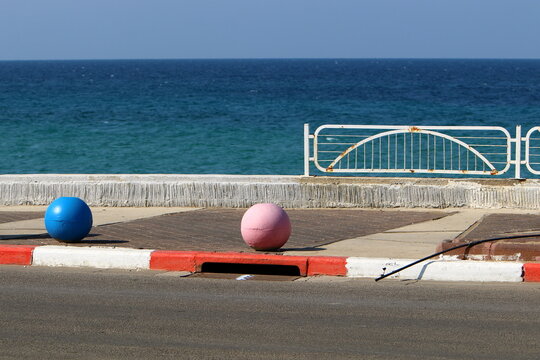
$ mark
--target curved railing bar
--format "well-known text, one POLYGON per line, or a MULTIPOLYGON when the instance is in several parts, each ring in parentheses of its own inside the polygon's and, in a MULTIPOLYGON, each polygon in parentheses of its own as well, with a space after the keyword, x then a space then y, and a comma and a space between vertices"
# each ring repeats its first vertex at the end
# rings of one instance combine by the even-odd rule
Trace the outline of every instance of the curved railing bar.
POLYGON ((362 145, 378 138, 398 134, 412 132, 427 134, 447 139, 465 148, 482 160, 490 169, 490 173, 493 175, 500 173, 482 154, 472 147, 464 142, 456 138, 439 132, 417 128, 418 127, 406 127, 395 130, 393 130, 377 134, 367 138, 351 146, 337 157, 325 170, 327 172, 332 172, 335 165, 344 157, 352 151, 362 145))
POLYGON ((532 173, 536 175, 540 174, 540 171, 538 170, 533 169, 530 164, 530 138, 532 134, 536 131, 540 131, 540 126, 537 126, 530 129, 529 130, 526 135, 525 140, 525 164, 527 169, 532 173))

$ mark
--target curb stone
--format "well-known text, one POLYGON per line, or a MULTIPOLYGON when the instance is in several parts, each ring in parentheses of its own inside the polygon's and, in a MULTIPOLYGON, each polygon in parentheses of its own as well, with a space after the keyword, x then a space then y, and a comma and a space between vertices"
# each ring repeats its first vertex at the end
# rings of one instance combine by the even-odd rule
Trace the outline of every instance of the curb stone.
MULTIPOLYGON (((386 272, 390 272, 415 260, 404 259, 318 256, 290 256, 270 254, 257 254, 234 252, 173 251, 104 247, 80 247, 47 245, 43 246, 3 245, 0 249, 0 264, 34 266, 75 267, 86 267, 110 269, 139 269, 200 272, 204 263, 220 263, 262 265, 285 265, 297 267, 301 276, 315 276, 319 275, 375 278, 386 272)), ((390 277, 396 279, 432 280, 439 281, 463 281, 540 282, 540 263, 532 263, 492 261, 452 260, 431 260, 416 265, 390 277)))

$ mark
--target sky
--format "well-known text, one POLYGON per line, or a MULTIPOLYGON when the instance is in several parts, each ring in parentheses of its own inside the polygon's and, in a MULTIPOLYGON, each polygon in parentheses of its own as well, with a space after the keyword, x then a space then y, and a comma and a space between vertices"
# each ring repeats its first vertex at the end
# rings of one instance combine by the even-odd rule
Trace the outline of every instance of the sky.
POLYGON ((0 60, 99 59, 225 58, 540 58, 540 0, 0 0, 0 60))

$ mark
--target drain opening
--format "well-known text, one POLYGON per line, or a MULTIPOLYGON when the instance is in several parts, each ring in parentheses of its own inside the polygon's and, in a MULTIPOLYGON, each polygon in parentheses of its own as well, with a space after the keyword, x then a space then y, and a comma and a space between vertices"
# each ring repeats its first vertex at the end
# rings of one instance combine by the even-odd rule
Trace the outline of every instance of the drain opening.
POLYGON ((300 270, 297 266, 291 265, 279 265, 257 264, 247 264, 225 263, 215 263, 210 262, 206 263, 202 263, 201 272, 218 273, 241 274, 266 275, 300 276, 300 270))

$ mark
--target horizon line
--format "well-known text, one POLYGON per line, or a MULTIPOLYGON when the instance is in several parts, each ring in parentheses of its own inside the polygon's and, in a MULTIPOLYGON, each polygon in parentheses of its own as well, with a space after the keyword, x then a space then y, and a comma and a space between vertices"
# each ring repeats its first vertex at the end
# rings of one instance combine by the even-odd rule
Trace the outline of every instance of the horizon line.
POLYGON ((540 60, 540 58, 514 57, 236 57, 210 58, 197 57, 175 58, 174 57, 154 58, 148 57, 150 58, 67 58, 63 59, 55 58, 29 59, 0 59, 0 62, 7 62, 58 61, 148 61, 167 60, 171 61, 180 60, 217 60, 215 61, 224 60, 540 60))

